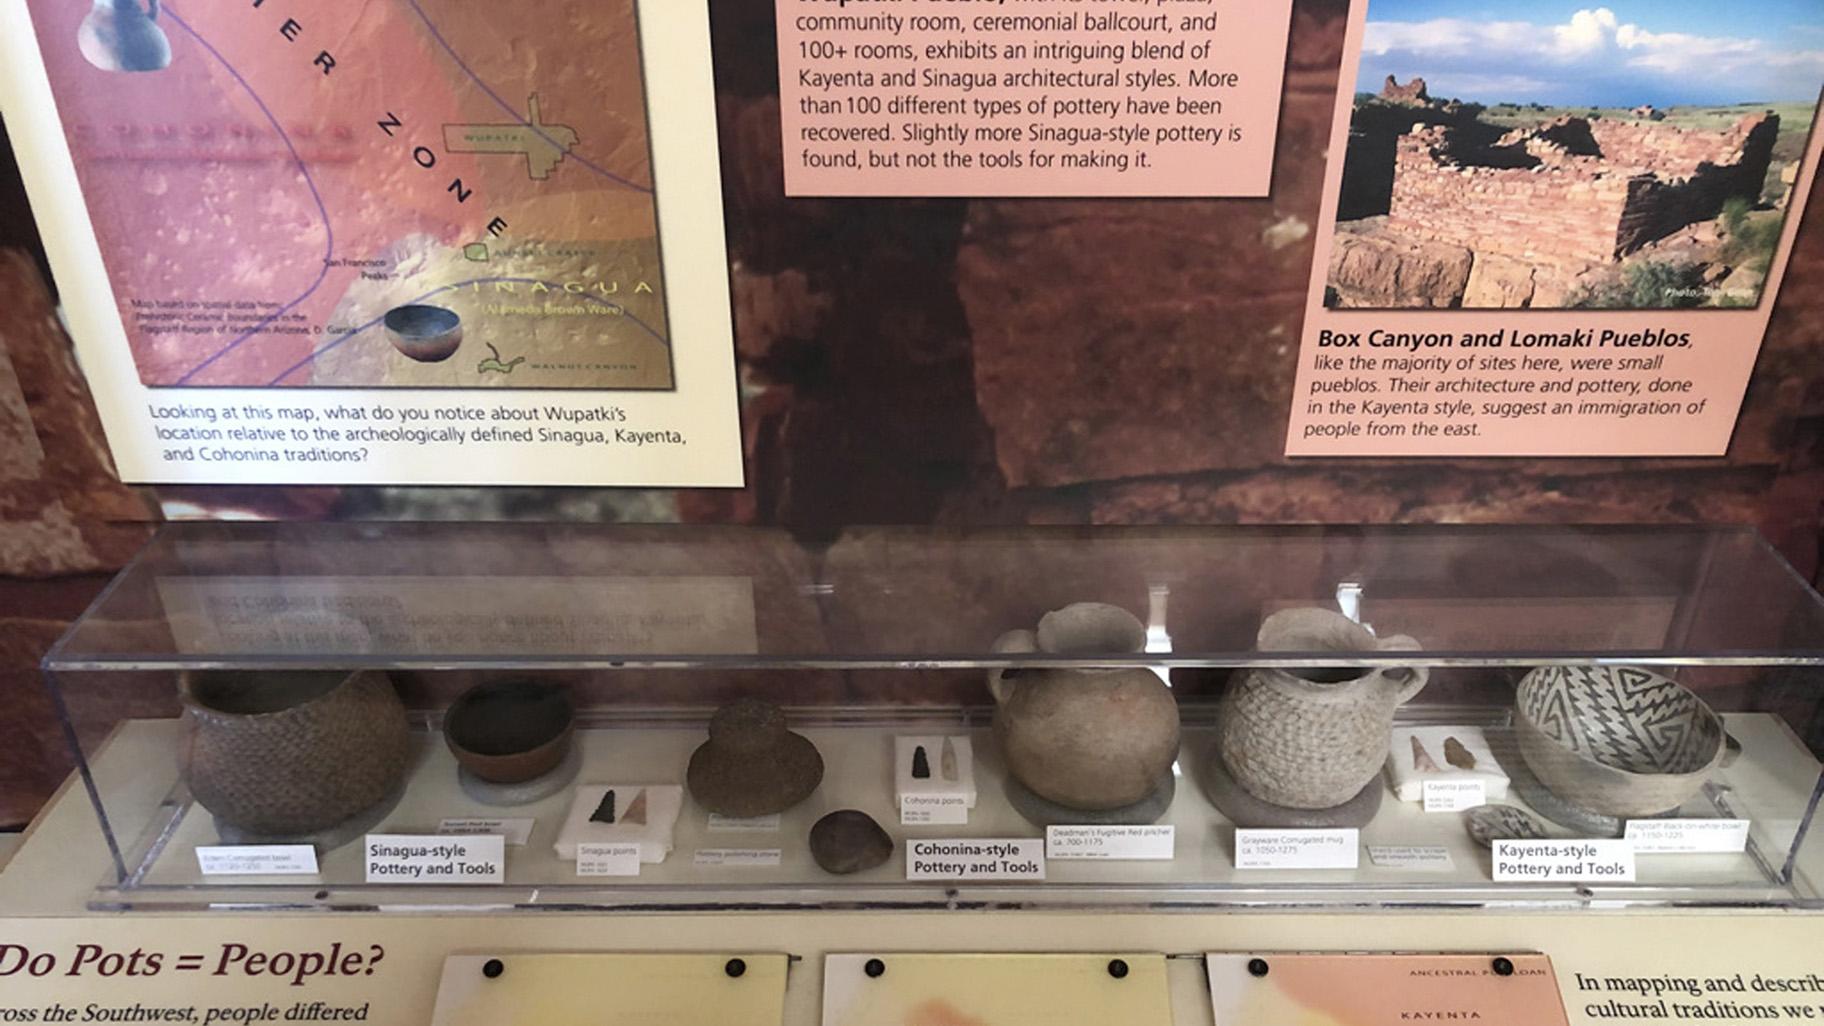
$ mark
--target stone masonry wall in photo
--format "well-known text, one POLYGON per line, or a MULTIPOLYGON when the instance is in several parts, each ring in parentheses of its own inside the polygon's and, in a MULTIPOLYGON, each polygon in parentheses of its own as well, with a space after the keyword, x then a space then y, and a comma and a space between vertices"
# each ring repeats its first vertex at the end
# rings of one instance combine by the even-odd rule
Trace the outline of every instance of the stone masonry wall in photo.
POLYGON ((1532 130, 1511 133, 1487 148, 1463 148, 1453 126, 1421 124, 1398 141, 1389 227, 1408 236, 1463 246, 1477 253, 1498 253, 1573 273, 1587 266, 1613 262, 1691 224, 1714 219, 1732 195, 1752 201, 1759 196, 1779 130, 1777 115, 1750 116, 1724 133, 1693 131, 1659 123, 1630 123, 1567 117, 1532 130))

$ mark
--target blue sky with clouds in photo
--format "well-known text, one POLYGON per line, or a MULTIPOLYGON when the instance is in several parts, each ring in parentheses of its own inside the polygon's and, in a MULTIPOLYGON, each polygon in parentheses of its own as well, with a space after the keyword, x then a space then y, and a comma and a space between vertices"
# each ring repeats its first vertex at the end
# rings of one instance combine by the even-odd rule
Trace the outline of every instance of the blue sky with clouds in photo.
POLYGON ((1623 0, 1558 3, 1548 0, 1371 0, 1357 91, 1378 92, 1386 76, 1426 78, 1432 95, 1487 103, 1534 102, 1555 106, 1631 107, 1645 102, 1659 106, 1817 100, 1824 81, 1824 0, 1768 0, 1727 3, 1716 0, 1623 0))

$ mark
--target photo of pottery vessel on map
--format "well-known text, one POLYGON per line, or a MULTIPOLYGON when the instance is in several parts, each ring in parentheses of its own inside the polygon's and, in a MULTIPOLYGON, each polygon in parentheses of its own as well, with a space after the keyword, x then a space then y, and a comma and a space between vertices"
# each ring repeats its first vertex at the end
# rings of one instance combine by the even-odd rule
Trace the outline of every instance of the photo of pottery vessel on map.
POLYGON ((1759 305, 1778 248, 1824 81, 1824 16, 1817 5, 1771 0, 1721 6, 1699 0, 1525 0, 1370 0, 1324 299, 1330 308, 1604 309, 1751 308, 1759 305))
POLYGON ((635 0, 528 0, 504 5, 432 0, 92 0, 27 0, 79 178, 140 379, 147 386, 672 389, 674 384, 635 0))

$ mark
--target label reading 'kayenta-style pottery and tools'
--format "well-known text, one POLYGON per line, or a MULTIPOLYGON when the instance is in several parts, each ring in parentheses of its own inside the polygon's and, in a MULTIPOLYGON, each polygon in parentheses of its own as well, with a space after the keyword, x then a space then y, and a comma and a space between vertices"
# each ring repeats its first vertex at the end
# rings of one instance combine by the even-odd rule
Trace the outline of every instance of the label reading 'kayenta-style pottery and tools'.
POLYGON ((1498 882, 1533 882, 1622 883, 1635 881, 1635 849, 1630 841, 1622 839, 1567 840, 1504 840, 1495 840, 1493 848, 1493 877, 1498 882))

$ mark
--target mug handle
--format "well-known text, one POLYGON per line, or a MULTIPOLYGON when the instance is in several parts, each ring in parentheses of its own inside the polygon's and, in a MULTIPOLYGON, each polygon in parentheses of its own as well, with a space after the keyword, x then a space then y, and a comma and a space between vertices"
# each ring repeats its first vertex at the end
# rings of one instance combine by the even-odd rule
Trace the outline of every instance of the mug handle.
POLYGON ((160 0, 146 0, 148 20, 156 21, 160 8, 160 0))
MULTIPOLYGON (((1403 668, 1410 676, 1395 698, 1395 705, 1404 705, 1417 695, 1427 685, 1429 678, 1429 667, 1421 666, 1403 668)), ((1380 640, 1378 647, 1383 651, 1419 651, 1422 647, 1415 638, 1405 635, 1395 635, 1380 640)))
MULTIPOLYGON (((1007 632, 999 637, 992 646, 992 651, 997 654, 1030 653, 1039 651, 1036 634, 1033 630, 1021 629, 1007 632)), ((988 670, 987 685, 997 705, 1004 704, 1012 694, 1012 685, 1007 678, 1009 670, 1001 668, 988 670)))

